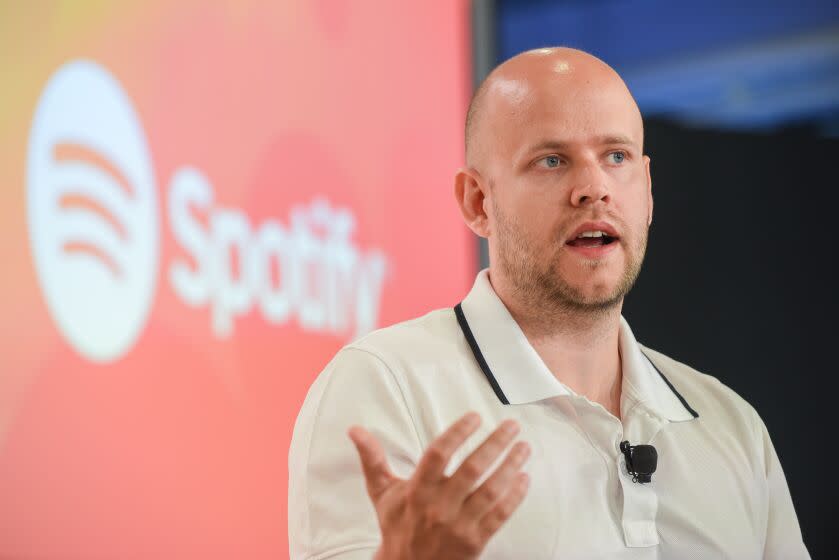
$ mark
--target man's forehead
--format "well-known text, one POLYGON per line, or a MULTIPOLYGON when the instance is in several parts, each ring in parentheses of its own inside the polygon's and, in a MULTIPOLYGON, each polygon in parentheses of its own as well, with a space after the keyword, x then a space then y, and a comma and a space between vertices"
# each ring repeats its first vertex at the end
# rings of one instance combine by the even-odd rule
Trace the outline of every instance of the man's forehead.
POLYGON ((532 138, 542 137, 558 141, 578 141, 582 131, 588 136, 625 136, 637 144, 643 144, 643 125, 637 105, 619 75, 603 61, 586 53, 572 49, 551 48, 532 51, 519 55, 497 67, 489 76, 483 92, 476 96, 475 121, 483 121, 483 125, 467 127, 467 157, 470 131, 476 132, 476 140, 487 149, 500 148, 504 145, 520 147, 525 135, 529 144, 532 138), (575 137, 559 134, 564 126, 574 130, 575 137))
POLYGON ((612 130, 601 130, 602 126, 619 129, 619 134, 635 136, 641 129, 640 114, 634 101, 622 81, 603 77, 577 77, 572 73, 559 76, 555 75, 536 79, 524 77, 498 79, 489 93, 492 98, 490 112, 492 116, 503 121, 513 120, 521 124, 526 124, 531 120, 533 125, 549 127, 556 123, 573 121, 590 129, 592 134, 605 135, 612 130))
POLYGON ((542 110, 556 110, 562 106, 591 104, 602 100, 628 108, 635 106, 634 101, 625 85, 615 72, 577 72, 572 69, 567 71, 554 71, 549 68, 520 74, 506 72, 494 77, 487 92, 489 104, 503 109, 532 108, 542 110))
POLYGON ((532 92, 529 84, 527 80, 523 78, 513 78, 499 77, 491 83, 488 94, 490 98, 507 104, 518 105, 526 102, 532 92))
POLYGON ((607 92, 602 89, 573 92, 561 92, 538 90, 522 86, 517 89, 510 88, 510 96, 498 100, 487 112, 488 119, 492 124, 493 136, 503 131, 505 135, 517 136, 523 134, 533 137, 540 137, 553 141, 564 141, 568 143, 601 142, 611 139, 623 138, 639 143, 643 134, 643 127, 640 114, 632 99, 627 96, 607 92))

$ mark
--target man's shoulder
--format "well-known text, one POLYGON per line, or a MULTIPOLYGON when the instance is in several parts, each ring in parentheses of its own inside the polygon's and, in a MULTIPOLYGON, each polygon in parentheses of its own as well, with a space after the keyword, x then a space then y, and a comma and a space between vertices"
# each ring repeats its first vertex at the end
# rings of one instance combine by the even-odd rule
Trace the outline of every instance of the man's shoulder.
POLYGON ((427 356, 443 357, 447 351, 454 351, 461 342, 462 334, 457 323, 453 308, 441 308, 430 311, 424 315, 375 330, 346 345, 341 351, 358 350, 374 355, 386 363, 397 362, 409 362, 427 356))
POLYGON ((317 403, 327 394, 354 395, 368 394, 376 388, 404 388, 418 384, 426 386, 447 378, 448 366, 457 367, 458 358, 466 355, 468 347, 459 328, 453 309, 434 309, 422 316, 372 331, 343 346, 331 359, 315 379, 309 390, 307 401, 317 403))
POLYGON ((702 418, 752 423, 757 415, 752 405, 736 392, 714 376, 700 371, 663 353, 639 344, 642 350, 675 389, 702 418))

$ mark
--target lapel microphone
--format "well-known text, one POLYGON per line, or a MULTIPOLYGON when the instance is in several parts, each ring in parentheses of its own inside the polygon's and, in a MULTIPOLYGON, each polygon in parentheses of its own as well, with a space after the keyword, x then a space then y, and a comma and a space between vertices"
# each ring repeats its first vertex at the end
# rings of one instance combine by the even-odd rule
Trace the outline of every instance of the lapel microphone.
POLYGON ((632 481, 635 483, 647 483, 651 482, 651 476, 655 472, 657 464, 657 450, 651 445, 641 445, 631 446, 627 440, 620 443, 620 451, 624 454, 628 473, 632 475, 632 481))

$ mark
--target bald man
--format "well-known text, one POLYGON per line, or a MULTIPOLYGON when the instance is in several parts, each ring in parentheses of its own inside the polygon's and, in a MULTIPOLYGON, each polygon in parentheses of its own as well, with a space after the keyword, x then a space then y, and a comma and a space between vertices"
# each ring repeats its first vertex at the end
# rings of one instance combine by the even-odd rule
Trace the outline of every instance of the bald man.
POLYGON ((370 334, 342 349, 313 384, 296 423, 289 459, 289 534, 292 559, 620 558, 625 559, 756 558, 779 559, 808 558, 781 466, 763 422, 753 408, 719 381, 638 343, 621 313, 623 300, 640 272, 653 213, 649 157, 643 155, 643 127, 640 112, 620 76, 604 62, 581 51, 555 47, 522 53, 497 67, 475 93, 466 120, 466 166, 455 174, 455 197, 468 227, 489 241, 490 264, 460 304, 370 334))

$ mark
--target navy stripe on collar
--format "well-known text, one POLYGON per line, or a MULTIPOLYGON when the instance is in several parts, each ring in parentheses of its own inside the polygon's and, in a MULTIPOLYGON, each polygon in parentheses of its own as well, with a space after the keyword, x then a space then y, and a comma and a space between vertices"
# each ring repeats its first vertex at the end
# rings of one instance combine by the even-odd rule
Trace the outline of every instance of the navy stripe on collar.
POLYGON ((492 388, 502 404, 509 405, 509 401, 495 378, 484 357, 467 321, 463 312, 462 306, 459 302, 454 309, 458 323, 465 337, 480 368, 486 377, 492 388))
POLYGON ((685 408, 694 418, 698 418, 699 414, 690 406, 684 397, 680 394, 647 354, 642 351, 642 353, 659 375, 685 408))
MULTIPOLYGON (((459 325, 481 370, 484 374, 496 395, 502 404, 508 405, 509 401, 497 381, 483 355, 465 316, 462 308, 462 304, 458 303, 454 308, 455 314, 459 325)), ((665 383, 675 395, 688 412, 696 419, 699 415, 688 403, 684 397, 680 394, 647 354, 642 351, 641 352, 650 363, 665 383)))

